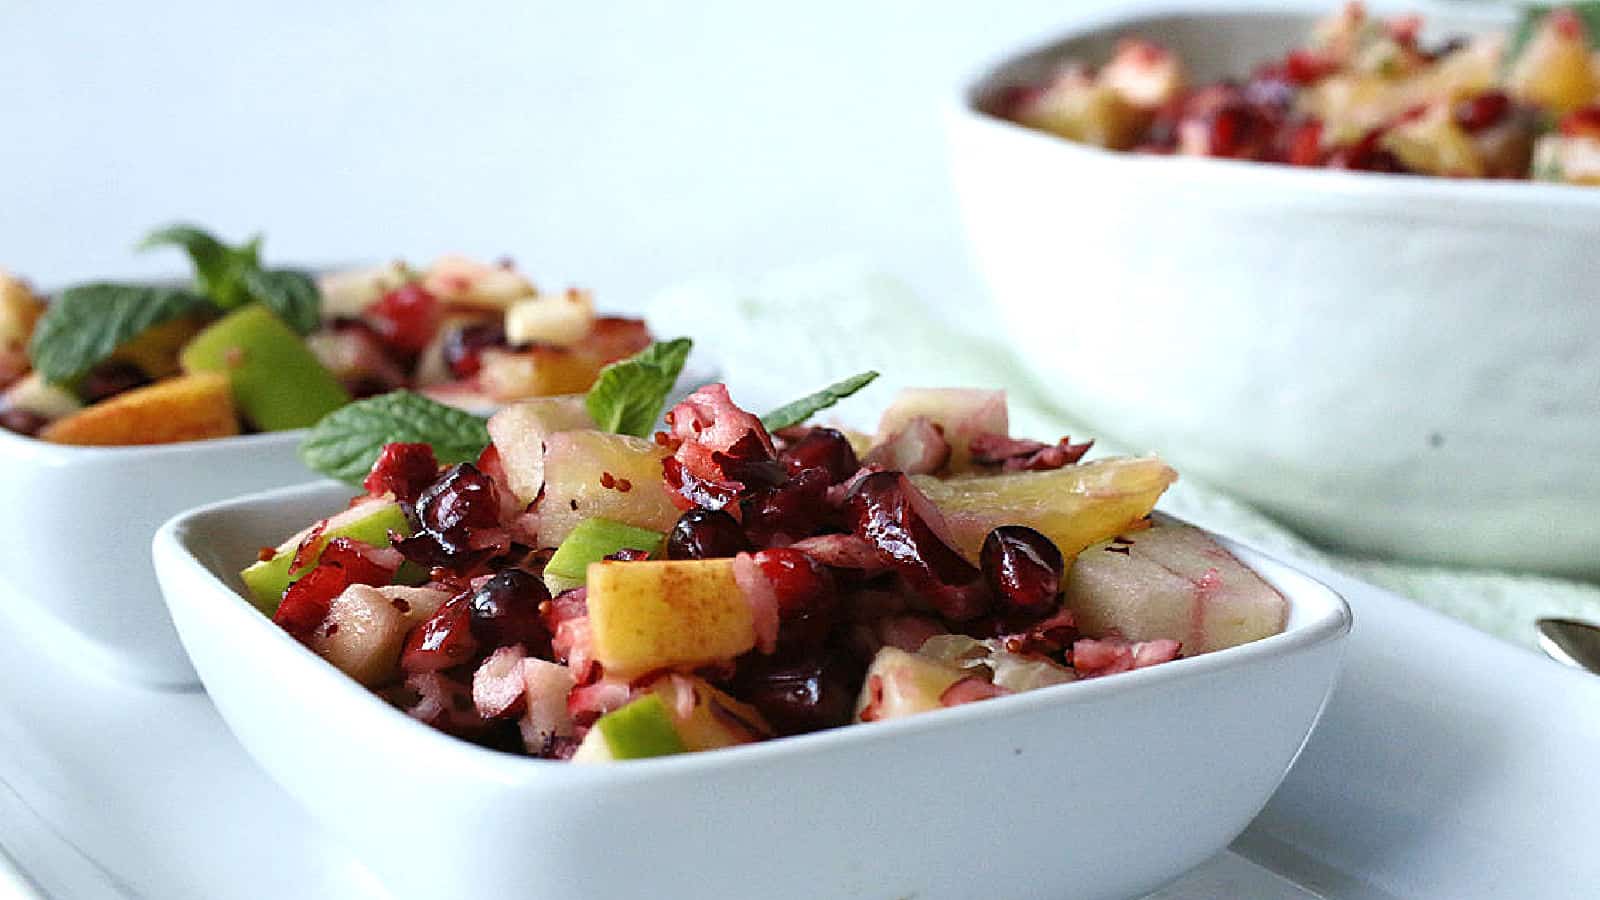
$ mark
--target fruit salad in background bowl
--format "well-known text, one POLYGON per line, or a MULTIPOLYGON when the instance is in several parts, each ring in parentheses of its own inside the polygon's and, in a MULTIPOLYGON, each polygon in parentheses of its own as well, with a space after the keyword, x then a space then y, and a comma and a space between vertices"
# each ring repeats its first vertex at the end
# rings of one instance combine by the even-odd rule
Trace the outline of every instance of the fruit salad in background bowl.
POLYGON ((494 821, 491 839, 446 836, 441 871, 396 882, 404 890, 530 891, 535 884, 593 896, 841 896, 857 888, 882 895, 974 896, 980 879, 1001 896, 1121 896, 1152 888, 1222 848, 1262 805, 1294 757, 1330 688, 1349 611, 1327 590, 1202 531, 1149 513, 1176 474, 1156 457, 1086 460, 1087 442, 1040 442, 1010 435, 1002 392, 913 389, 896 397, 872 435, 816 425, 812 417, 872 379, 866 372, 758 417, 721 384, 707 384, 658 416, 674 373, 670 345, 657 345, 605 376, 588 395, 525 401, 498 412, 481 432, 443 422, 429 442, 379 443, 371 435, 390 410, 320 425, 307 462, 361 485, 359 496, 312 488, 225 504, 172 521, 154 547, 167 600, 204 681, 228 723, 269 771, 392 877, 402 872, 391 779, 427 776, 408 808, 436 822, 494 821), (962 847, 992 846, 992 817, 964 814, 998 806, 1006 811, 1005 865, 975 871, 962 847), (729 857, 710 869, 671 865, 677 854, 718 845, 729 857), (1073 797, 1070 814, 1038 798, 1073 797), (797 876, 822 862, 824 884, 797 876), (1089 840, 1103 826, 1118 840, 1089 840))
POLYGON ((1363 556, 1593 577, 1600 526, 1587 525, 1600 488, 1583 461, 1600 451, 1600 327, 1586 299, 1600 265, 1587 249, 1600 222, 1600 194, 1533 172, 1543 154, 1582 154, 1593 95, 1594 24, 1587 4, 1519 21, 1512 10, 1459 4, 1418 19, 1349 7, 1330 19, 1294 13, 1193 11, 1121 16, 1088 23, 1035 48, 1005 52, 960 88, 947 119, 954 182, 975 261, 1022 357, 1071 414, 1123 446, 1158 446, 1178 469, 1250 503, 1320 544, 1363 556), (1397 169, 1507 177, 1417 177, 1397 169), (1548 522, 1579 523, 1551 534, 1548 522))
POLYGON ((318 276, 263 263, 259 239, 234 247, 193 226, 174 226, 151 233, 143 246, 182 248, 193 262, 193 282, 76 285, 47 297, 14 275, 0 272, 0 455, 11 473, 0 482, 9 535, 0 563, 30 577, 17 580, 9 599, 15 612, 33 617, 99 663, 145 681, 182 684, 194 677, 160 604, 148 562, 147 538, 169 515, 202 502, 304 480, 306 473, 295 452, 308 426, 359 396, 409 386, 480 410, 508 398, 585 389, 606 363, 631 355, 650 343, 642 320, 599 316, 584 291, 541 294, 508 264, 484 264, 448 256, 423 271, 399 267, 318 276), (484 387, 483 371, 516 370, 484 387))

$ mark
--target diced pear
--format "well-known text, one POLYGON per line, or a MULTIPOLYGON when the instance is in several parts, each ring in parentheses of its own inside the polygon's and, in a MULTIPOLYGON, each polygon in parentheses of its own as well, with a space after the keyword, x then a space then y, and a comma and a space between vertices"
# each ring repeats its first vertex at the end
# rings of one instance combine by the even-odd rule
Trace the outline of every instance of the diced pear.
POLYGON ((523 674, 526 698, 526 709, 519 723, 525 746, 531 752, 538 753, 550 738, 571 736, 575 731, 575 725, 568 709, 568 696, 577 683, 568 666, 533 657, 523 661, 523 674))
POLYGON ((624 549, 633 549, 647 552, 653 557, 659 557, 664 537, 661 532, 637 528, 607 519, 595 517, 581 521, 562 542, 544 568, 544 580, 552 594, 585 584, 588 566, 624 549))
POLYGON ((736 579, 733 559, 670 561, 604 562, 590 565, 587 576, 587 600, 593 655, 611 676, 630 678, 655 670, 673 668, 686 671, 735 658, 755 646, 756 634, 752 609, 736 579))
POLYGON ((526 506, 536 499, 544 485, 545 455, 545 437, 553 433, 596 428, 587 410, 584 394, 526 399, 505 407, 492 415, 488 422, 488 430, 497 449, 509 484, 519 501, 526 506))
MULTIPOLYGON (((377 547, 389 546, 390 531, 409 536, 412 529, 399 504, 391 500, 372 500, 354 506, 326 519, 321 536, 324 542, 336 537, 345 537, 377 547)), ((314 527, 305 530, 279 545, 269 559, 256 562, 239 573, 254 604, 266 614, 273 615, 291 579, 290 567, 301 543, 314 531, 314 527)), ((306 561, 305 569, 309 569, 320 558, 321 546, 306 561)), ((294 575, 303 575, 304 571, 296 571, 294 575)))
POLYGON ((864 684, 856 705, 855 721, 875 721, 900 717, 943 708, 942 696, 952 685, 970 675, 960 669, 892 646, 885 646, 878 651, 867 671, 864 684), (863 712, 867 713, 869 719, 863 719, 863 712))
POLYGON ((1600 80, 1592 61, 1582 20, 1571 9, 1557 9, 1544 17, 1512 66, 1506 80, 1508 91, 1516 98, 1530 104, 1543 107, 1558 115, 1592 102, 1600 88, 1600 80))
POLYGON ((71 391, 49 382, 38 372, 34 371, 21 378, 0 394, 0 408, 26 410, 49 420, 64 418, 83 408, 82 402, 71 391))
POLYGON ((586 291, 570 290, 562 293, 539 295, 517 301, 506 310, 504 326, 508 342, 512 344, 543 344, 561 347, 569 347, 579 342, 590 332, 595 318, 595 310, 591 293, 586 291))
POLYGON ((1108 539, 1149 513, 1165 489, 1177 479, 1177 473, 1156 457, 1104 459, 1054 470, 940 479, 917 475, 911 480, 944 514, 958 549, 971 560, 976 560, 984 539, 995 526, 1010 524, 1027 525, 1047 535, 1067 559, 1091 544, 1108 539))
POLYGON ((660 696, 650 693, 598 718, 573 757, 572 762, 600 762, 613 760, 647 758, 688 752, 688 748, 675 728, 672 715, 660 696))
POLYGON ((899 392, 880 418, 875 444, 881 444, 889 440, 915 418, 924 417, 942 428, 945 440, 951 445, 951 457, 947 467, 950 472, 964 472, 972 470, 970 446, 972 439, 986 433, 1007 435, 1009 426, 1005 391, 964 388, 908 388, 899 392))
POLYGON ((396 261, 377 267, 336 272, 321 276, 317 280, 321 301, 321 315, 326 320, 337 318, 359 318, 367 307, 412 279, 412 272, 401 262, 396 261))
POLYGON ((485 263, 462 255, 451 254, 439 257, 422 277, 422 284, 425 289, 446 304, 486 309, 503 310, 518 300, 537 294, 535 288, 527 278, 513 268, 485 263))
POLYGON ((399 675, 399 659, 406 636, 410 629, 431 615, 448 596, 445 592, 418 588, 377 588, 358 584, 349 587, 333 600, 324 623, 313 631, 310 642, 311 649, 352 678, 369 687, 381 686, 397 679, 399 675))
POLYGON ((122 393, 53 422, 39 434, 42 439, 55 443, 85 445, 146 445, 209 439, 239 434, 239 426, 227 377, 213 373, 199 373, 169 379, 122 393))
POLYGON ((541 546, 558 546, 582 520, 598 516, 637 527, 665 533, 675 524, 679 511, 668 496, 661 465, 668 451, 648 440, 596 431, 570 431, 551 434, 545 438, 543 497, 538 506, 538 536, 541 546))
POLYGON ((1197 655, 1263 638, 1282 631, 1286 623, 1288 603, 1277 591, 1201 530, 1160 516, 1153 526, 1087 549, 1073 562, 1064 584, 1065 602, 1083 631, 1099 637, 1114 629, 1133 642, 1169 638, 1180 642, 1185 656, 1197 655))
POLYGON ((1098 83, 1078 72, 1066 72, 1013 112, 1017 120, 1027 126, 1050 132, 1074 141, 1115 149, 1132 147, 1149 114, 1130 103, 1117 89, 1108 84, 1098 83))
POLYGON ((350 402, 351 397, 329 371, 323 367, 301 337, 263 305, 250 305, 230 313, 195 336, 180 354, 186 372, 221 372, 231 379, 234 397, 240 411, 261 430, 272 431, 308 427, 330 412, 350 402))

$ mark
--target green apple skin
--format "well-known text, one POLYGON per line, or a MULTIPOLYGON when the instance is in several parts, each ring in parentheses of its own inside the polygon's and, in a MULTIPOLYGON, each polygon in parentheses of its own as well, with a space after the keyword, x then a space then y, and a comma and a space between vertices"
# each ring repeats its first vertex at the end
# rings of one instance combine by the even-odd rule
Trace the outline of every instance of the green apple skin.
MULTIPOLYGON (((329 518, 323 533, 323 538, 345 537, 378 547, 390 545, 390 531, 409 535, 412 529, 398 503, 391 501, 375 501, 358 505, 329 518)), ((281 544, 270 559, 256 562, 242 571, 240 575, 249 592, 252 603, 269 616, 274 615, 284 592, 292 580, 290 570, 297 548, 306 533, 301 533, 281 544)))
POLYGON ((548 562, 544 571, 546 586, 554 593, 584 585, 589 564, 602 561, 606 557, 625 549, 646 551, 653 558, 660 558, 665 535, 658 532, 595 516, 579 523, 563 541, 548 562))
POLYGON ((687 752, 687 747, 675 727, 672 715, 659 695, 651 693, 639 698, 599 718, 574 757, 574 761, 593 762, 612 760, 648 758, 687 752))
POLYGON ((243 415, 262 431, 276 431, 309 427, 330 412, 350 402, 352 398, 333 375, 315 358, 303 339, 263 305, 250 305, 234 311, 208 326, 185 345, 179 357, 186 372, 222 372, 230 377, 236 404, 243 415))

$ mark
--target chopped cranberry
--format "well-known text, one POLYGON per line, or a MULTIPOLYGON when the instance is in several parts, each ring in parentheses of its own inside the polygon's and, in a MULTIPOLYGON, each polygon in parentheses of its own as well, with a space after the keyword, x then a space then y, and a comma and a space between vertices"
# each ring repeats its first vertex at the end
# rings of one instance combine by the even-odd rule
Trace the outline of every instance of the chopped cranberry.
POLYGON ((941 535, 944 524, 939 512, 901 472, 877 472, 860 479, 846 501, 854 521, 854 532, 873 544, 882 560, 896 569, 947 618, 960 622, 983 614, 989 602, 981 589, 975 590, 981 573, 961 556, 941 535))
POLYGON ((416 503, 416 515, 421 526, 448 553, 464 553, 470 551, 470 529, 498 526, 500 502, 493 481, 473 465, 462 463, 450 467, 432 484, 422 491, 416 503))
POLYGON ((473 611, 468 597, 456 597, 445 604, 432 616, 412 629, 407 636, 401 656, 401 668, 408 673, 431 673, 453 668, 472 662, 477 654, 478 644, 473 631, 473 611))
POLYGON ((773 589, 777 600, 779 619, 778 643, 780 648, 819 647, 824 643, 837 618, 839 599, 834 581, 828 568, 806 553, 791 548, 774 548, 757 552, 753 558, 773 589))
POLYGON ((781 535, 791 540, 809 537, 825 526, 830 513, 826 500, 832 478, 825 469, 804 469, 797 476, 778 486, 757 491, 744 501, 741 508, 745 530, 757 544, 767 545, 781 535))
POLYGON ((297 638, 305 641, 327 616, 333 600, 350 585, 341 567, 332 565, 324 566, 318 565, 287 588, 272 621, 297 638))
POLYGON ((737 553, 751 550, 752 546, 741 525, 727 511, 696 508, 682 514, 668 535, 666 545, 667 558, 673 560, 684 560, 734 557, 737 553))
POLYGON ((442 348, 443 360, 451 374, 458 379, 468 379, 477 375, 481 367, 481 355, 484 350, 507 346, 506 334, 500 321, 487 321, 467 324, 453 328, 447 333, 442 348))
POLYGON ((550 594, 541 580, 523 570, 511 569, 497 574, 474 591, 469 600, 472 632, 481 647, 490 650, 519 643, 535 656, 547 656, 550 636, 540 615, 540 604, 550 599, 550 594))
POLYGON ((377 495, 390 491, 402 503, 415 504, 424 490, 439 477, 439 468, 432 447, 425 443, 404 443, 396 442, 385 445, 363 485, 370 494, 377 495))
POLYGON ((364 552, 370 550, 369 546, 345 537, 337 537, 328 541, 319 559, 318 567, 337 566, 344 572, 348 584, 363 584, 377 586, 389 584, 396 569, 378 563, 364 552))
POLYGON ((50 420, 30 410, 17 407, 0 409, 0 428, 31 437, 36 436, 49 424, 50 420))
POLYGON ((792 735, 843 725, 849 721, 864 669, 842 655, 814 656, 791 662, 754 654, 742 660, 731 688, 735 696, 756 707, 779 734, 792 735))
POLYGON ((1297 124, 1287 130, 1285 137, 1285 146, 1283 152, 1283 161, 1292 165, 1305 166, 1317 166, 1322 164, 1324 157, 1322 146, 1323 125, 1320 120, 1312 119, 1297 124))
POLYGON ((1501 91, 1489 91, 1458 102, 1453 106, 1452 115, 1455 123, 1464 130, 1470 133, 1475 133, 1497 125, 1510 113, 1512 106, 1509 96, 1501 91))
POLYGON ((367 321, 387 345, 408 355, 420 353, 432 340, 442 319, 442 309, 439 300, 417 283, 411 282, 392 290, 366 308, 364 312, 367 321))
POLYGON ((1562 135, 1570 137, 1584 137, 1600 139, 1600 105, 1592 105, 1573 110, 1561 118, 1558 128, 1562 135))
POLYGON ((1404 173, 1408 171, 1404 165, 1393 153, 1381 147, 1382 130, 1374 129, 1353 144, 1341 147, 1334 151, 1326 163, 1331 168, 1373 172, 1404 173))
POLYGON ((85 377, 79 388, 79 393, 86 403, 94 404, 130 390, 152 384, 153 380, 138 367, 128 362, 112 361, 95 366, 85 377))
POLYGON ((779 458, 791 476, 796 475, 804 469, 819 468, 827 472, 832 484, 842 483, 860 468, 857 455, 847 438, 840 432, 832 428, 814 427, 782 451, 779 458))
POLYGON ((1291 82, 1300 86, 1311 85, 1333 72, 1338 67, 1336 62, 1314 51, 1298 49, 1288 54, 1284 62, 1284 73, 1291 82))
POLYGON ((1017 525, 999 526, 989 533, 982 547, 980 558, 984 578, 1005 612, 1028 615, 1046 615, 1055 608, 1065 569, 1062 553, 1048 537, 1029 527, 1017 525))

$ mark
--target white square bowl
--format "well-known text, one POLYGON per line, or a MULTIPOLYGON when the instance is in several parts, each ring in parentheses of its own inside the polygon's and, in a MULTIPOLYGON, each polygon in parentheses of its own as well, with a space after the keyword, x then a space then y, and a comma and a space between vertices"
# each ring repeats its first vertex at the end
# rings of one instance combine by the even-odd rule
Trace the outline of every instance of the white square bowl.
POLYGON ((475 747, 413 721, 302 647, 245 601, 237 574, 257 549, 346 504, 349 490, 326 484, 285 489, 201 508, 167 522, 153 541, 157 570, 173 619, 210 696, 241 743, 272 777, 330 827, 400 896, 737 898, 1081 898, 1129 897, 1155 888, 1217 853, 1256 816, 1298 755, 1333 685, 1352 616, 1342 599, 1305 575, 1237 545, 1226 545, 1291 600, 1286 632, 1248 645, 1133 672, 900 719, 699 754, 594 766, 529 759, 475 747))
MULTIPOLYGON (((1203 80, 1246 73, 1255 63, 1280 56, 1308 32, 1315 17, 1290 13, 1193 11, 1120 16, 1080 26, 1034 49, 1013 49, 964 85, 949 105, 947 131, 954 182, 975 261, 1023 356, 1070 410, 1125 447, 1159 447, 1178 469, 1230 491, 1322 542, 1374 556, 1600 576, 1600 480, 1592 468, 1600 450, 1600 324, 1592 298, 1600 277, 1600 190, 1588 187, 1345 172, 1250 162, 1107 151, 1026 128, 985 111, 1000 88, 1034 79, 1060 59, 1104 60, 1119 35, 1142 35, 1171 47, 1203 80)), ((1508 22, 1505 10, 1468 15, 1458 5, 1428 19, 1439 35, 1476 32, 1508 22)))
POLYGON ((162 604, 149 557, 149 539, 161 523, 179 511, 226 497, 304 481, 308 472, 295 453, 303 430, 174 444, 122 447, 86 447, 58 445, 0 430, 0 570, 8 573, 8 614, 26 621, 50 639, 72 646, 97 667, 141 682, 166 686, 192 684, 195 677, 162 604))

